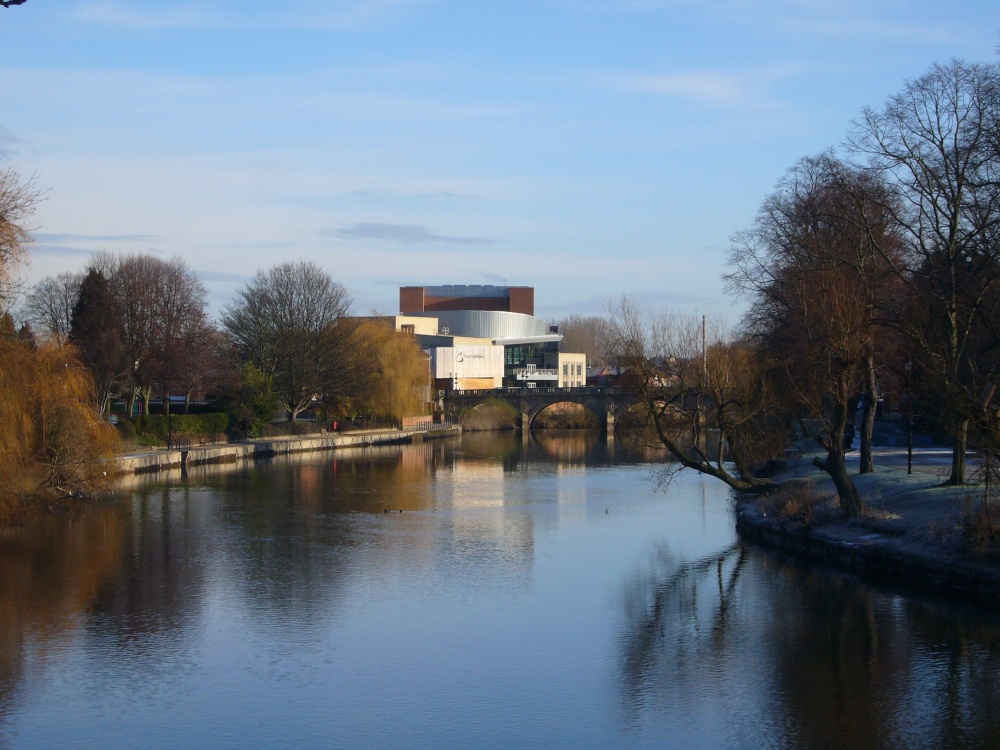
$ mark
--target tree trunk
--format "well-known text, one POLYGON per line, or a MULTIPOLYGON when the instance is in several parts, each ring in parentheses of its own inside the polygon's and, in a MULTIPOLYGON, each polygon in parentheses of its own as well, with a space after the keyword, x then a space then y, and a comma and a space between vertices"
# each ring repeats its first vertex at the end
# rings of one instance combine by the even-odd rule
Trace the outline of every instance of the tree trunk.
POLYGON ((843 449, 833 448, 825 460, 815 459, 814 464, 830 476, 836 488, 842 511, 845 517, 856 518, 861 514, 862 507, 859 493, 846 468, 843 449))
POLYGON ((874 468, 872 448, 872 441, 877 402, 874 360, 873 355, 869 354, 866 359, 865 366, 866 393, 862 421, 859 474, 874 472, 874 468))
POLYGON ((814 459, 814 465, 827 473, 833 480, 844 516, 850 518, 858 517, 861 512, 861 502, 859 493, 846 469, 844 445, 844 434, 848 416, 848 386, 846 376, 842 373, 838 379, 836 393, 837 399, 832 405, 832 413, 829 423, 827 440, 828 440, 826 460, 814 459))
POLYGON ((952 486, 965 485, 966 455, 969 422, 968 419, 961 421, 954 437, 955 441, 953 449, 952 460, 951 474, 945 484, 952 486))

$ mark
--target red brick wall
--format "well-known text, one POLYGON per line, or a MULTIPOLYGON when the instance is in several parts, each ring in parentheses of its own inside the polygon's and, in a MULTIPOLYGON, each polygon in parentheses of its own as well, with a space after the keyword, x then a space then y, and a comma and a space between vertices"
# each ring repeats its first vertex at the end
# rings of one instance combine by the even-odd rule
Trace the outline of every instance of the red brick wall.
POLYGON ((426 311, 474 310, 493 311, 508 311, 508 299, 503 297, 437 297, 427 296, 424 303, 426 311))
POLYGON ((534 287, 512 287, 510 290, 510 300, 509 311, 530 315, 534 315, 534 287))
POLYGON ((400 313, 464 310, 505 311, 534 315, 534 287, 512 287, 509 291, 510 297, 459 297, 429 296, 425 294, 425 287, 400 287, 400 313))
POLYGON ((400 313, 404 314, 425 311, 424 302, 424 287, 400 287, 400 313))

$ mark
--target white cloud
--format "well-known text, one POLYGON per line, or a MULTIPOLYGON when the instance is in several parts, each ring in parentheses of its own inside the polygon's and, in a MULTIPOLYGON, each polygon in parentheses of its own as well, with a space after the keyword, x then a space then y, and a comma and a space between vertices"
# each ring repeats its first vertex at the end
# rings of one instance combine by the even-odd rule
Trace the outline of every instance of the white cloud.
POLYGON ((605 83, 627 91, 669 97, 720 106, 761 106, 763 93, 771 76, 744 73, 738 75, 707 71, 693 71, 677 73, 651 74, 637 73, 608 76, 603 79, 605 83))
MULTIPOLYGON (((766 36, 779 36, 797 39, 823 37, 845 39, 901 40, 909 43, 964 43, 979 27, 972 16, 956 13, 954 22, 941 24, 940 19, 924 21, 916 17, 919 10, 901 0, 873 3, 865 0, 715 0, 557 0, 562 3, 593 12, 621 11, 681 14, 717 25, 722 24, 756 30, 766 36)), ((988 33, 995 34, 995 29, 989 28, 988 33)))
POLYGON ((495 244, 496 240, 484 237, 446 235, 434 232, 424 226, 407 224, 395 224, 371 222, 362 222, 336 230, 321 230, 320 236, 354 239, 387 241, 405 244, 417 244, 434 243, 464 245, 486 245, 495 244))
POLYGON ((293 28, 299 29, 343 31, 357 30, 368 26, 405 7, 425 3, 430 0, 333 0, 322 3, 303 0, 274 3, 249 4, 245 2, 227 2, 175 4, 165 8, 150 9, 148 6, 113 0, 80 4, 72 14, 76 20, 93 24, 143 30, 171 29, 204 30, 293 28))

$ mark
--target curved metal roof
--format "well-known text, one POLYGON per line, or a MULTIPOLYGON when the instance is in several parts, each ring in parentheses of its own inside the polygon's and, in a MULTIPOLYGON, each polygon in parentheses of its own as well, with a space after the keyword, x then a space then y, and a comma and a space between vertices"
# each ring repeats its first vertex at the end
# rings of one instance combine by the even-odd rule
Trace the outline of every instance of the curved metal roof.
POLYGON ((521 313, 497 311, 459 310, 453 311, 417 312, 408 314, 414 317, 422 317, 437 318, 439 332, 454 336, 465 336, 495 340, 512 339, 531 339, 537 337, 554 337, 546 340, 561 340, 562 336, 551 332, 551 326, 548 322, 537 317, 521 313))

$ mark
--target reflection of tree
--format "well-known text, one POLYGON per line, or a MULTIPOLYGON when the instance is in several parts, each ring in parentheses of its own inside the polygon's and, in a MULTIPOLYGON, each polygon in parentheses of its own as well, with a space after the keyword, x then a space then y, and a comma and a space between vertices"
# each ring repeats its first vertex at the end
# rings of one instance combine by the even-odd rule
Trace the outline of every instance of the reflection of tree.
POLYGON ((65 626, 90 610, 98 593, 118 572, 122 563, 123 542, 127 534, 127 522, 119 509, 99 506, 80 509, 71 516, 45 517, 0 539, 0 717, 16 695, 22 680, 25 660, 30 656, 34 669, 47 666, 50 654, 59 652, 57 647, 73 637, 73 630, 65 626))
POLYGON ((532 434, 532 439, 545 455, 558 461, 563 466, 584 466, 597 463, 603 463, 606 453, 606 444, 601 439, 601 433, 594 431, 540 431, 532 434))
POLYGON ((710 647, 724 640, 731 625, 730 602, 736 595, 736 586, 746 558, 746 549, 740 545, 733 545, 717 553, 689 562, 678 561, 665 547, 658 550, 653 569, 634 578, 626 593, 626 610, 627 628, 622 642, 625 697, 628 705, 636 706, 642 703, 646 687, 669 674, 671 684, 679 686, 698 677, 708 665, 702 662, 702 656, 711 659, 718 651, 710 647), (709 643, 701 642, 707 634, 709 643))
POLYGON ((621 665, 625 703, 634 713, 661 703, 682 703, 688 695, 719 703, 713 709, 733 723, 726 731, 744 744, 810 748, 951 747, 993 747, 1000 737, 1000 628, 995 618, 976 617, 876 592, 851 578, 777 562, 774 557, 735 546, 691 562, 680 561, 661 549, 649 570, 633 578, 626 591, 621 665), (725 702, 738 692, 739 712, 727 712, 725 702))
MULTIPOLYGON (((236 491, 223 507, 227 539, 225 546, 236 585, 256 627, 277 627, 290 634, 299 629, 311 632, 338 613, 337 603, 352 570, 366 563, 385 564, 382 554, 367 559, 366 555, 384 542, 373 523, 406 523, 397 513, 428 510, 432 505, 426 476, 443 461, 440 444, 429 442, 420 445, 338 450, 329 455, 285 459, 255 466, 244 481, 226 483, 236 491), (365 514, 364 522, 349 516, 365 514)), ((409 549, 410 555, 419 555, 419 549, 409 549)))
POLYGON ((206 556, 211 547, 212 524, 205 505, 188 486, 153 485, 138 489, 133 498, 130 531, 123 543, 123 553, 127 563, 102 590, 92 606, 92 616, 102 621, 102 627, 89 631, 98 649, 113 648, 117 660, 130 658, 157 659, 164 653, 165 642, 182 639, 184 630, 198 615, 205 585, 206 556), (103 639, 110 639, 110 644, 99 643, 103 639))

